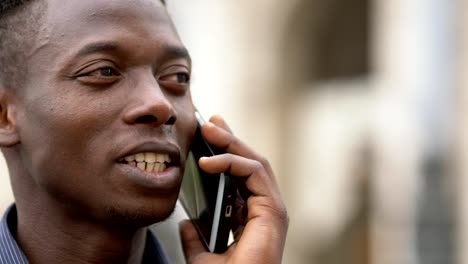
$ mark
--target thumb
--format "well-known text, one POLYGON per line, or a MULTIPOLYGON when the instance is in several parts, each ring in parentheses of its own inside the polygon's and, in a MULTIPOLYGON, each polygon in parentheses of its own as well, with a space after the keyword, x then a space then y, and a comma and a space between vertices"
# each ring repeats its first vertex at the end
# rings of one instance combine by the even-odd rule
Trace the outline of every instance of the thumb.
POLYGON ((195 228, 190 220, 183 220, 179 225, 181 237, 182 245, 185 257, 187 263, 193 263, 203 255, 208 253, 202 243, 195 228))

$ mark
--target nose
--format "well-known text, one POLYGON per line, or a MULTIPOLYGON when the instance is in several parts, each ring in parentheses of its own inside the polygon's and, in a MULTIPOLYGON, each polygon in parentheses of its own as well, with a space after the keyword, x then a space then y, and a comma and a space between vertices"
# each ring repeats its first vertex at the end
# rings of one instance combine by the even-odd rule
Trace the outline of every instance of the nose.
POLYGON ((177 121, 177 115, 172 103, 164 93, 155 78, 151 78, 149 81, 142 82, 132 90, 132 94, 128 96, 131 101, 131 105, 124 114, 124 121, 128 124, 145 124, 153 126, 172 125, 177 121))

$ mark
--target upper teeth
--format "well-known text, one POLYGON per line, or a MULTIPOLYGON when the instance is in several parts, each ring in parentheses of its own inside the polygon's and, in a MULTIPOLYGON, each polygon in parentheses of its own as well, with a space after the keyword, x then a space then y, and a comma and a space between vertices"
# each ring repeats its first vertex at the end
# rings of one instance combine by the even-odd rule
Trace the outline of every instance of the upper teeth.
POLYGON ((147 153, 139 153, 125 157, 124 160, 128 162, 136 161, 137 162, 156 163, 162 163, 166 162, 170 164, 171 160, 168 154, 164 154, 149 152, 145 152, 147 153))

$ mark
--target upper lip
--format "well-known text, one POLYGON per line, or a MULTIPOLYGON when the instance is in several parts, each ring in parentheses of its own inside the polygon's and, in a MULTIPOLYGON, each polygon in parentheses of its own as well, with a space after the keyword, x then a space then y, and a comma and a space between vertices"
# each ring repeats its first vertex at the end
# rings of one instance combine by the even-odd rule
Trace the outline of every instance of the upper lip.
POLYGON ((139 153, 151 152, 155 153, 164 154, 168 154, 171 160, 170 164, 174 166, 180 165, 180 148, 176 145, 172 143, 166 142, 144 142, 130 147, 124 150, 123 154, 118 157, 117 161, 121 160, 126 157, 132 155, 139 153))

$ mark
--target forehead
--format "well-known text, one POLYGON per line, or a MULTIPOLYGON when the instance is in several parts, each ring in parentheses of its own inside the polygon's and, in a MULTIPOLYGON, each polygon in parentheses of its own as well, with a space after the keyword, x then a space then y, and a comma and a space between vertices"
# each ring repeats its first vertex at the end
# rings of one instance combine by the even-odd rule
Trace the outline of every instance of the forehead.
POLYGON ((160 0, 71 0, 65 1, 61 0, 48 0, 48 25, 53 27, 53 30, 63 36, 69 33, 80 34, 92 33, 100 29, 117 29, 124 31, 132 32, 135 30, 141 31, 143 29, 157 29, 169 31, 174 29, 164 6, 160 0))
MULTIPOLYGON (((95 23, 105 20, 110 23, 123 22, 127 22, 131 20, 144 20, 153 22, 168 22, 168 16, 164 5, 158 0, 70 0, 65 1, 61 0, 48 0, 48 21, 55 24, 57 28, 76 26, 81 26, 84 22, 95 23)), ((128 26, 132 26, 130 23, 128 26)))
POLYGON ((126 45, 132 45, 136 48, 151 45, 155 48, 159 46, 182 46, 179 38, 163 3, 159 0, 66 0, 48 0, 47 15, 41 30, 42 34, 31 53, 32 56, 52 58, 65 56, 78 50, 91 42, 116 42, 126 45))

